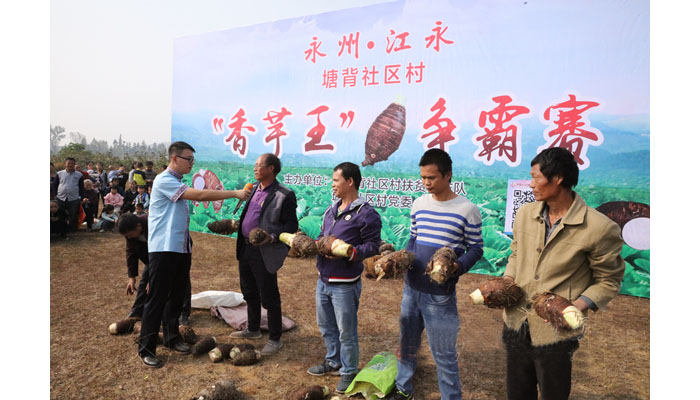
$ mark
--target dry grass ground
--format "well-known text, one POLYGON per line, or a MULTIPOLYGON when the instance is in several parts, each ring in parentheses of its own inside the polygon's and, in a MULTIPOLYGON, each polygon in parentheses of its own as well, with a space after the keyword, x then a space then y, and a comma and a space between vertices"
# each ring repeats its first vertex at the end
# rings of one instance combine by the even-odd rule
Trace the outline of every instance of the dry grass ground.
MULTIPOLYGON (((125 295, 126 271, 124 259, 125 244, 122 236, 112 233, 90 233, 82 231, 65 240, 51 244, 50 312, 51 324, 50 357, 51 399, 188 399, 205 387, 220 379, 235 379, 242 390, 255 399, 288 399, 290 391, 313 384, 324 384, 334 388, 338 379, 334 377, 311 377, 305 370, 323 359, 325 348, 316 326, 314 294, 317 275, 312 259, 288 259, 278 276, 283 305, 283 313, 297 322, 298 327, 283 335, 284 346, 280 352, 250 367, 236 367, 229 363, 212 364, 206 356, 181 355, 159 347, 158 354, 168 360, 164 368, 154 370, 143 367, 137 355, 134 335, 112 336, 106 330, 110 323, 126 316, 134 297, 125 295)), ((649 399, 649 300, 621 295, 612 301, 605 311, 596 313, 589 319, 587 333, 574 357, 572 399, 649 399)), ((458 344, 461 382, 465 399, 505 399, 505 354, 500 343, 501 315, 499 311, 469 304, 468 294, 487 277, 469 274, 459 279, 458 292, 461 326, 458 344)), ((360 364, 364 365, 375 354, 381 351, 394 351, 397 346, 402 280, 371 281, 364 278, 359 316, 360 364)), ((235 255, 235 242, 229 238, 198 233, 192 233, 195 242, 191 275, 193 293, 208 290, 240 290, 235 255)), ((439 399, 435 367, 424 339, 418 369, 414 379, 417 399, 439 399)), ((191 321, 193 329, 199 334, 210 334, 225 342, 232 329, 222 321, 211 316, 209 310, 193 310, 191 321)), ((264 340, 252 341, 260 349, 264 340)))

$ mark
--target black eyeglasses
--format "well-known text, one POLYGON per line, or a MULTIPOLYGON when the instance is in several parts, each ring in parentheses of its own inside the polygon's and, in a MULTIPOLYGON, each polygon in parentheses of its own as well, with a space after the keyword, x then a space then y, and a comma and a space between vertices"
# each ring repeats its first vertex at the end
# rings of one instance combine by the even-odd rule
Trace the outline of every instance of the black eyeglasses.
POLYGON ((177 155, 175 156, 178 158, 180 158, 186 160, 191 164, 193 164, 195 160, 195 158, 193 157, 184 157, 177 155))

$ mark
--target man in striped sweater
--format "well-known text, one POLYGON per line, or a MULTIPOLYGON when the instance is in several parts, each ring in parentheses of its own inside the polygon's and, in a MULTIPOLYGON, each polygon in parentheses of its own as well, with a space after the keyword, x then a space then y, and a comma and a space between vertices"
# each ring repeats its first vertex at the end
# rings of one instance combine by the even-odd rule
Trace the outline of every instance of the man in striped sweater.
POLYGON ((439 149, 430 149, 424 153, 419 163, 422 182, 428 193, 417 199, 412 205, 410 236, 406 249, 416 255, 411 269, 407 271, 403 291, 400 321, 400 355, 396 380, 396 389, 388 399, 413 399, 412 379, 417 363, 417 355, 423 329, 427 331, 428 342, 437 368, 438 383, 442 399, 462 399, 458 368, 456 346, 459 323, 455 287, 461 274, 466 273, 483 255, 483 242, 481 232, 481 217, 477 206, 465 197, 459 196, 451 190, 452 161, 448 153, 439 149), (451 248, 457 255, 455 274, 442 284, 434 283, 425 273, 426 267, 437 250, 445 246, 451 248))

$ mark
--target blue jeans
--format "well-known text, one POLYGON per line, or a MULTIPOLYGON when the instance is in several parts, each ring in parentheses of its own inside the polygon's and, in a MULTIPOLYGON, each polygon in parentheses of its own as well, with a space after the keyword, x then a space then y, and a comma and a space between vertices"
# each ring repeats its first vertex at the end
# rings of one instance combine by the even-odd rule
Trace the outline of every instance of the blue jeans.
POLYGON ((358 324, 357 314, 362 286, 361 278, 352 284, 326 284, 320 278, 317 282, 316 297, 316 313, 318 326, 326 345, 327 352, 325 358, 331 366, 336 367, 340 365, 340 375, 358 374, 359 352, 359 345, 357 329, 358 324))
POLYGON ((459 328, 459 319, 457 308, 456 294, 442 295, 430 294, 417 291, 405 284, 403 290, 400 321, 400 351, 396 381, 397 388, 405 393, 413 393, 412 377, 415 371, 417 363, 417 353, 420 345, 422 332, 426 328, 428 341, 433 359, 437 368, 438 383, 442 399, 457 400, 462 398, 457 359, 456 345, 459 328))

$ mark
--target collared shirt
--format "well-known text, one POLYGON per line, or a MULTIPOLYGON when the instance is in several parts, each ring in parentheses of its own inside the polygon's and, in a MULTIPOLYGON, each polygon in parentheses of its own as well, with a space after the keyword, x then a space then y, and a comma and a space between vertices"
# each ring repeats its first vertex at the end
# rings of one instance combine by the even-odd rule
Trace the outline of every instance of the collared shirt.
POLYGON ((56 197, 60 200, 65 201, 81 200, 80 189, 80 181, 83 177, 82 173, 76 170, 69 174, 66 170, 57 171, 57 176, 59 180, 56 197))
POLYGON ((272 185, 269 185, 262 190, 259 185, 257 189, 249 201, 248 209, 245 217, 242 223, 241 229, 243 237, 248 238, 250 231, 258 226, 259 219, 263 205, 272 185))
POLYGON ((187 184, 181 183, 182 175, 168 168, 165 173, 159 174, 154 181, 150 200, 148 221, 149 229, 148 247, 150 252, 168 252, 191 253, 192 245, 189 230, 189 202, 181 197, 188 188, 187 184))

